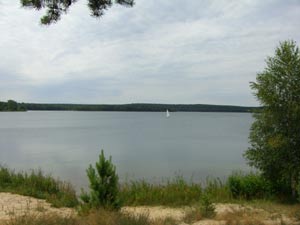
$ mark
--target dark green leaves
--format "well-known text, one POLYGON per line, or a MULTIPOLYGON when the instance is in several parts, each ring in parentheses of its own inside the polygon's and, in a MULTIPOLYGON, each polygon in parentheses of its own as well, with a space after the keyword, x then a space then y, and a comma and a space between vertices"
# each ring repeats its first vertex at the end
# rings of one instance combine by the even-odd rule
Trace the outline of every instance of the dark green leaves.
POLYGON ((110 157, 108 161, 105 157, 102 149, 98 162, 96 164, 95 169, 91 164, 86 172, 90 183, 90 194, 82 192, 81 198, 89 207, 93 208, 93 207, 97 208, 102 207, 112 209, 119 209, 118 188, 118 176, 116 173, 116 169, 112 162, 110 157))
POLYGON ((276 183, 285 183, 289 185, 293 196, 295 197, 295 189, 299 182, 300 174, 300 87, 300 58, 299 49, 294 41, 283 41, 275 51, 275 56, 267 58, 266 62, 267 66, 263 72, 257 74, 256 82, 252 82, 250 85, 255 95, 263 107, 261 111, 255 114, 255 121, 252 126, 250 134, 250 139, 251 147, 246 151, 245 155, 248 160, 250 165, 254 166, 263 172, 264 176, 276 183))
MULTIPOLYGON (((46 9, 46 13, 41 19, 41 24, 46 25, 57 22, 61 17, 62 14, 67 12, 70 6, 78 0, 21 0, 21 4, 23 7, 32 8, 38 10, 45 8, 46 9)), ((105 11, 113 5, 113 0, 88 0, 88 4, 87 4, 91 12, 91 15, 95 17, 99 17, 103 16, 105 11)), ((114 3, 129 7, 132 7, 134 4, 134 0, 115 0, 114 3)))

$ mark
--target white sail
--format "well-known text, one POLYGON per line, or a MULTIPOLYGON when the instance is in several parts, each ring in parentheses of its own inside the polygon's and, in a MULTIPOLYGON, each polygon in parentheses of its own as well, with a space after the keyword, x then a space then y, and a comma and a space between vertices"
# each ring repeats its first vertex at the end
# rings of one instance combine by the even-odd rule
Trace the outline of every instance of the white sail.
POLYGON ((166 110, 166 116, 167 118, 170 117, 170 114, 168 110, 166 110))

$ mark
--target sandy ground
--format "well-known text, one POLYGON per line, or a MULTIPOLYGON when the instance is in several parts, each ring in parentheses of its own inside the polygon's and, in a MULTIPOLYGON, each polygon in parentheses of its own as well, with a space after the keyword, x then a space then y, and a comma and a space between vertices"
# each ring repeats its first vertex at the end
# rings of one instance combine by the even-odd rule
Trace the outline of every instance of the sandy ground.
MULTIPOLYGON (((228 220, 228 215, 245 215, 245 218, 255 218, 267 225, 280 225, 282 221, 289 225, 300 225, 300 223, 285 216, 277 213, 271 213, 261 209, 257 209, 247 206, 243 206, 236 204, 216 204, 216 216, 214 220, 202 219, 199 221, 193 221, 188 223, 184 222, 186 215, 194 209, 189 207, 179 208, 173 208, 158 206, 152 207, 148 206, 130 207, 123 207, 121 211, 124 213, 128 213, 132 215, 147 215, 152 220, 162 220, 167 218, 171 218, 177 221, 177 224, 184 225, 190 224, 195 225, 226 225, 225 220, 228 220)), ((64 216, 76 215, 76 211, 74 209, 66 208, 54 208, 44 200, 36 199, 35 198, 8 193, 0 193, 0 223, 8 220, 12 217, 19 216, 30 213, 38 215, 48 213, 55 213, 64 216)))
POLYGON ((55 208, 51 207, 51 205, 44 200, 37 199, 35 198, 8 193, 0 193, 0 221, 4 221, 9 219, 14 216, 20 216, 25 214, 29 212, 32 213, 36 214, 49 213, 56 213, 63 216, 68 216, 73 215, 75 214, 75 210, 68 208, 55 208))
MULTIPOLYGON (((152 220, 162 220, 167 218, 171 218, 177 221, 181 225, 186 225, 190 224, 195 225, 227 225, 226 221, 231 218, 239 218, 239 217, 244 218, 244 222, 249 221, 255 221, 255 219, 260 222, 266 225, 281 225, 283 221, 283 223, 289 225, 300 225, 300 222, 287 217, 287 216, 276 213, 271 213, 266 211, 262 209, 258 209, 248 206, 243 206, 236 204, 215 204, 216 217, 213 220, 209 219, 201 219, 200 221, 196 221, 188 223, 184 222, 186 214, 195 209, 190 207, 180 208, 171 208, 159 206, 151 207, 146 206, 142 207, 123 207, 122 212, 131 214, 136 215, 146 215, 152 220)), ((238 224, 243 224, 243 218, 240 223, 238 224)))

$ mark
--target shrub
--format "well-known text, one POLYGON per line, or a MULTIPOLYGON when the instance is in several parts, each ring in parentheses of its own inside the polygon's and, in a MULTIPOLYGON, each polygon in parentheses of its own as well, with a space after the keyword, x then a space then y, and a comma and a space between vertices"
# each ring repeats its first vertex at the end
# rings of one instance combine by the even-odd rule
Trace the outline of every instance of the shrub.
POLYGON ((99 159, 94 169, 91 164, 87 170, 86 169, 87 174, 90 184, 90 189, 91 189, 89 194, 82 191, 81 197, 82 201, 92 208, 100 208, 100 207, 112 209, 120 209, 120 203, 118 195, 119 190, 118 189, 118 176, 116 173, 116 169, 112 162, 110 157, 108 161, 105 157, 102 149, 100 154, 99 159))
POLYGON ((206 218, 211 218, 215 216, 215 206, 214 206, 210 196, 207 194, 203 194, 201 197, 201 208, 202 216, 206 218))
POLYGON ((248 200, 250 199, 259 198, 265 198, 269 197, 273 195, 273 189, 271 183, 269 182, 260 175, 252 173, 249 174, 235 173, 228 177, 228 186, 231 193, 234 198, 244 198, 248 200))

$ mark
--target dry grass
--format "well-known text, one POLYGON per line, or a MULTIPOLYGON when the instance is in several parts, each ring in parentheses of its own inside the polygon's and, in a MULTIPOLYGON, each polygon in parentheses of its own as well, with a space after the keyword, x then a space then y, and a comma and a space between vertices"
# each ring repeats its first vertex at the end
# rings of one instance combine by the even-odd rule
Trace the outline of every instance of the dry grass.
POLYGON ((55 214, 45 214, 41 215, 29 214, 24 214, 26 215, 18 216, 12 216, 10 220, 4 222, 5 225, 81 225, 75 217, 63 217, 59 215, 55 214))
POLYGON ((203 219, 203 214, 202 216, 201 208, 200 210, 197 206, 197 208, 192 208, 186 211, 186 213, 183 219, 184 222, 190 224, 203 219))
POLYGON ((176 225, 177 221, 171 218, 158 219, 154 220, 149 219, 148 215, 133 215, 100 209, 91 212, 85 216, 72 216, 64 217, 60 215, 56 214, 51 214, 47 213, 36 215, 38 214, 27 214, 20 216, 12 216, 10 220, 4 222, 4 225, 176 225))
POLYGON ((300 221, 300 204, 284 204, 268 201, 255 201, 253 202, 248 203, 251 207, 262 209, 270 213, 275 214, 283 214, 289 217, 294 218, 299 221, 300 221))
POLYGON ((240 206, 240 209, 223 213, 219 213, 215 219, 221 221, 226 221, 226 225, 285 225, 300 224, 299 217, 295 216, 300 212, 300 205, 286 205, 273 203, 261 202, 256 202, 251 204, 247 204, 247 206, 240 206))
POLYGON ((266 225, 263 221, 266 219, 264 218, 259 215, 253 215, 252 213, 242 212, 237 212, 231 213, 233 212, 229 213, 228 213, 221 216, 218 216, 217 219, 222 221, 226 221, 226 225, 266 225))

